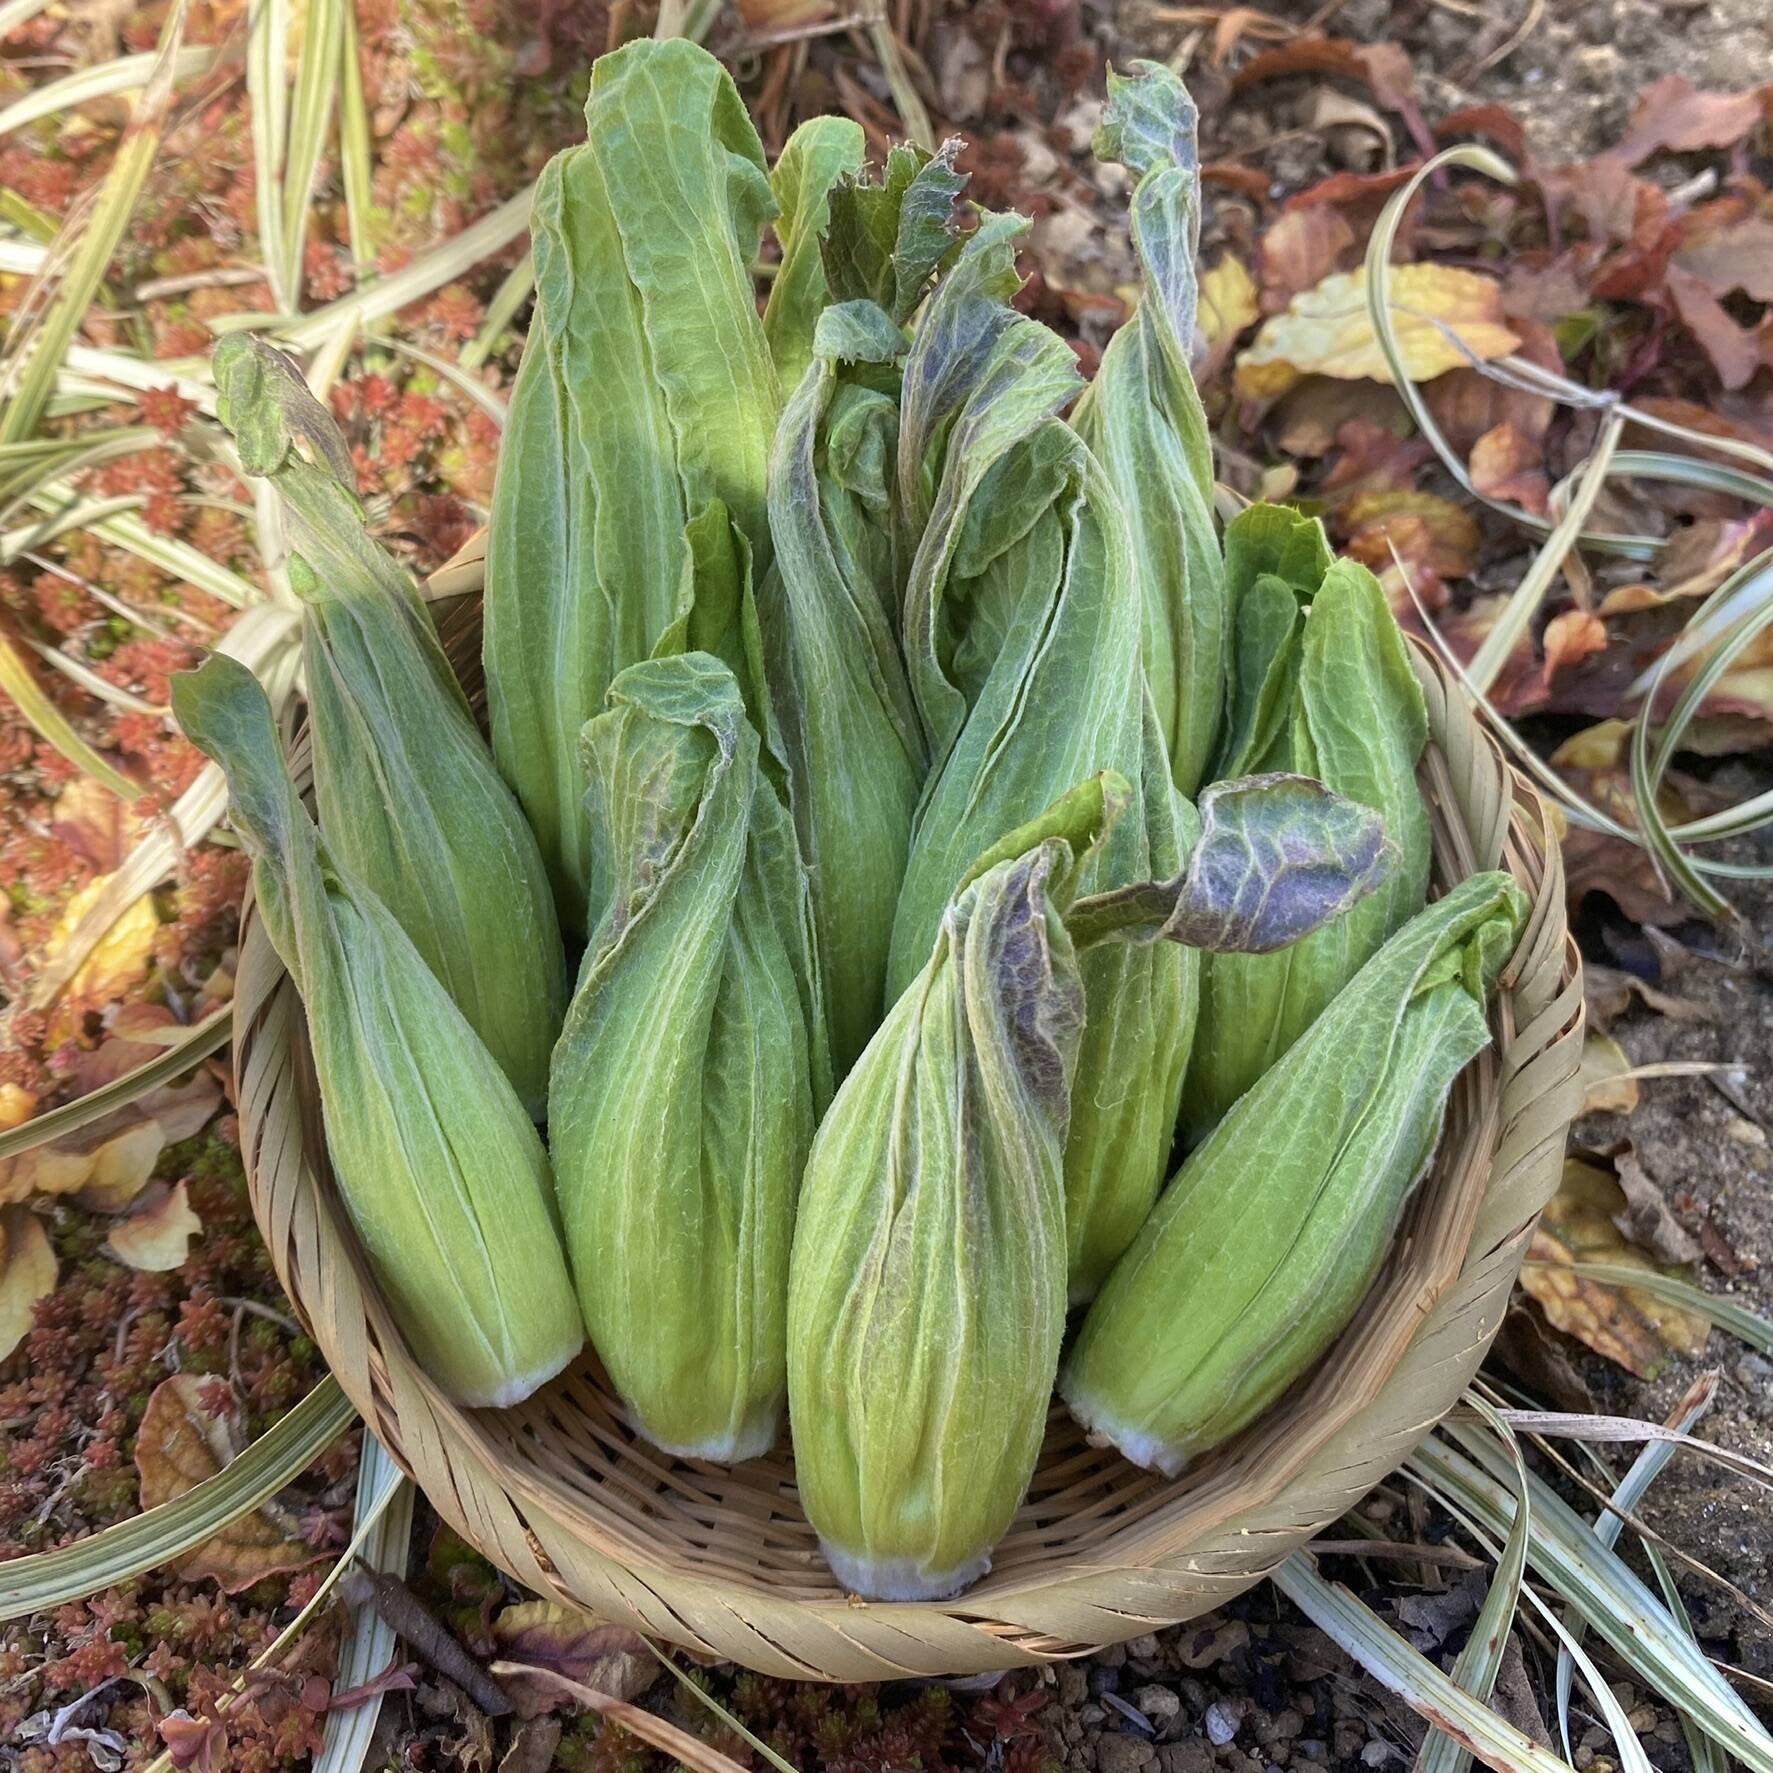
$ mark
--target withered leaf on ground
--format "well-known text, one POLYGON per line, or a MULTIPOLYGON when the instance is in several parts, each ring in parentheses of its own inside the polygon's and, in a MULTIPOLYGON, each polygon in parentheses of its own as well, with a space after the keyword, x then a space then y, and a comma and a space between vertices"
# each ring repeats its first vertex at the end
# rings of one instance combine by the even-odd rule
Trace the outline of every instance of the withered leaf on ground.
POLYGON ((1616 1222, 1631 1206, 1616 1175, 1602 1160, 1574 1155, 1566 1160, 1560 1190, 1548 1205, 1535 1232, 1520 1282, 1554 1326, 1641 1378, 1654 1378, 1666 1363, 1671 1350, 1693 1356, 1702 1355, 1709 1337, 1709 1322, 1638 1289, 1613 1287, 1578 1276, 1572 1264, 1584 1261, 1663 1272, 1680 1271, 1658 1263, 1625 1240, 1616 1222))
MULTIPOLYGON (((135 1457, 140 1480, 140 1501, 144 1511, 180 1496, 230 1463, 239 1448, 225 1381, 181 1372, 161 1382, 149 1397, 138 1432, 135 1457)), ((175 1567, 184 1580, 212 1579, 232 1595, 269 1575, 303 1568, 325 1555, 258 1510, 237 1519, 211 1539, 185 1556, 175 1567)))
POLYGON ((11 1354, 32 1327, 36 1303, 54 1291, 59 1267, 46 1230, 38 1216, 21 1204, 0 1206, 0 1360, 11 1354))
POLYGON ((1543 515, 1548 507, 1549 479, 1544 466, 1542 444, 1507 419, 1481 435, 1471 448, 1468 467, 1476 490, 1485 497, 1515 503, 1534 514, 1543 515))
POLYGON ((1559 672, 1606 648, 1610 640, 1605 622, 1589 611, 1573 608, 1559 612, 1547 625, 1542 639, 1547 683, 1559 672))
MULTIPOLYGON (((557 1602, 538 1600, 506 1606, 493 1622, 492 1633, 500 1655, 526 1669, 545 1669, 624 1701, 639 1699, 663 1672, 642 1638, 627 1628, 601 1622, 581 1610, 557 1602)), ((569 1695, 557 1684, 514 1672, 503 1683, 523 1717, 534 1716, 572 1703, 569 1695)))
POLYGON ((1625 165, 1636 165, 1658 151, 1690 152, 1731 146, 1753 131, 1765 116, 1765 88, 1738 93, 1723 93, 1698 90, 1684 74, 1668 74, 1647 88, 1634 109, 1627 136, 1611 153, 1625 165))
POLYGON ((1630 1115, 1639 1106, 1640 1091, 1637 1079, 1629 1074, 1632 1069, 1631 1061, 1614 1037, 1598 1027, 1590 1027, 1586 1034, 1579 1075, 1583 1091, 1582 1113, 1589 1114, 1608 1112, 1630 1115))
POLYGON ((1613 1217, 1616 1229, 1659 1262, 1675 1267, 1697 1262, 1702 1254, 1697 1240, 1680 1224, 1661 1187, 1646 1170, 1629 1141, 1611 1154, 1615 1176, 1625 1200, 1625 1209, 1613 1217))
MULTIPOLYGON (((1246 400, 1274 399, 1308 373, 1389 383, 1393 378, 1367 311, 1365 269, 1335 274, 1293 299, 1285 313, 1272 317, 1237 361, 1237 390, 1246 400)), ((1393 266, 1389 286, 1395 338, 1406 374, 1414 381, 1426 381, 1444 372, 1511 353, 1521 341, 1504 321, 1500 285, 1483 274, 1432 262, 1393 266)))
POLYGON ((143 1193, 127 1214, 113 1222, 106 1243, 109 1253, 131 1268, 151 1272, 167 1272, 181 1267, 188 1256, 192 1239, 202 1231, 202 1221, 189 1204, 187 1184, 183 1179, 173 1186, 154 1184, 143 1193))

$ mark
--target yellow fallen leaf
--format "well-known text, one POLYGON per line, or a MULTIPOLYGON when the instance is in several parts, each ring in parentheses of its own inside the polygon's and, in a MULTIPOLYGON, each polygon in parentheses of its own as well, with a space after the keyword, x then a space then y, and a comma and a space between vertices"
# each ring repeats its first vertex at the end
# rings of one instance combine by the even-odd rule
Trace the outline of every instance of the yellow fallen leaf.
MULTIPOLYGON (((145 894, 128 907, 101 938, 61 992, 48 1035, 51 1044, 73 1037, 76 1027, 60 1025, 90 1008, 117 1000, 146 977, 159 922, 152 897, 145 894)), ((46 942, 39 964, 47 966, 64 950, 86 913, 96 904, 114 876, 102 875, 72 896, 46 942)))
POLYGON ((0 1201, 21 1202, 35 1196, 54 1196, 79 1192, 84 1205, 106 1212, 121 1212, 147 1183, 167 1141, 165 1131, 157 1120, 145 1120, 127 1127, 99 1143, 41 1146, 0 1162, 0 1201))
POLYGON ((114 1223, 106 1243, 110 1253, 130 1268, 150 1272, 166 1272, 179 1268, 186 1261, 191 1240, 203 1230, 200 1218, 189 1205, 186 1183, 182 1180, 168 1190, 163 1183, 148 1191, 129 1213, 114 1223))
POLYGON ((1629 1057, 1611 1035, 1591 1026, 1587 1031, 1579 1074, 1584 1091, 1583 1114, 1610 1112, 1631 1114, 1639 1105, 1640 1091, 1629 1057))
POLYGON ((0 1131, 8 1131, 28 1121, 36 1110, 36 1099, 19 1085, 12 1083, 0 1084, 0 1131))
POLYGON ((35 1214, 25 1207, 14 1205, 0 1209, 0 1360, 10 1355, 33 1326, 35 1303, 55 1290, 59 1268, 45 1228, 35 1214))
POLYGON ((1521 1275, 1522 1288, 1538 1302, 1551 1324, 1642 1379, 1654 1378, 1666 1363, 1670 1350, 1694 1356, 1704 1353, 1711 1328, 1705 1319, 1637 1289, 1616 1287, 1577 1275, 1572 1265, 1580 1261, 1679 1275, 1683 1269, 1657 1263, 1625 1239, 1614 1221, 1630 1211, 1626 1195, 1610 1168, 1575 1155, 1566 1160, 1559 1191, 1549 1203, 1536 1230, 1521 1275))
MULTIPOLYGON (((1307 374, 1388 383, 1393 379, 1367 311, 1365 269, 1335 274, 1294 298, 1285 312, 1271 318, 1237 361, 1236 388, 1241 397, 1256 400, 1277 399, 1307 374)), ((1409 380, 1427 381, 1450 370, 1511 353, 1521 342, 1503 321, 1501 286, 1483 274, 1435 264, 1393 266, 1390 275, 1391 309, 1398 348, 1409 380)))
POLYGON ((1198 329, 1207 347, 1214 348, 1234 338, 1261 317, 1257 287, 1249 271, 1235 255, 1228 253, 1200 278, 1198 292, 1198 329))

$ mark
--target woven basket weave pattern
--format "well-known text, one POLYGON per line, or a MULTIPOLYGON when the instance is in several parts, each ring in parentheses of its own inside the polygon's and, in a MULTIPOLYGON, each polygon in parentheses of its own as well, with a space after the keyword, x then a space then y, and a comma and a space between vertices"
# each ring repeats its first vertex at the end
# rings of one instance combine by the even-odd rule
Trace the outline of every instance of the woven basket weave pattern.
MULTIPOLYGON (((1434 828, 1434 878, 1440 888, 1480 868, 1507 867, 1533 898, 1532 915, 1492 1011, 1496 1043, 1455 1084, 1443 1144, 1380 1278, 1356 1319, 1312 1377, 1246 1433, 1172 1482, 1092 1447, 1056 1405, 1033 1486, 985 1580, 949 1603, 860 1604, 836 1587, 798 1504, 787 1450, 729 1469, 673 1460, 636 1438, 592 1355, 522 1405, 506 1412, 466 1411, 443 1398, 415 1366, 375 1290, 330 1178, 300 1002, 249 903, 238 980, 236 1056, 244 1150, 255 1211, 283 1284, 357 1409, 453 1527, 521 1583, 662 1639, 777 1675, 845 1681, 986 1671, 1059 1658, 1196 1616, 1250 1586, 1391 1471, 1464 1390, 1497 1328, 1536 1216, 1555 1187, 1575 1097, 1583 1008, 1578 964, 1565 928, 1562 865, 1540 801, 1504 761, 1437 666, 1418 654, 1432 740, 1420 774, 1434 828)), ((471 696, 479 698, 479 561, 467 556, 432 580, 441 636, 471 696)), ((308 762, 304 737, 293 757, 301 781, 308 762)))

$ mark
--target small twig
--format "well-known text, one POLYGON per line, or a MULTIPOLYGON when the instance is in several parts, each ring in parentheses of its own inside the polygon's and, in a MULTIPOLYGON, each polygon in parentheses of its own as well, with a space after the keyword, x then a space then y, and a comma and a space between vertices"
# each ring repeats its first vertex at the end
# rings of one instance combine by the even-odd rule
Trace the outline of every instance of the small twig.
POLYGON ((359 1566, 344 1577, 339 1586, 341 1595, 352 1608, 367 1605, 423 1660, 462 1689, 488 1717, 511 1715, 514 1703, 499 1682, 469 1654, 434 1614, 397 1578, 359 1566))

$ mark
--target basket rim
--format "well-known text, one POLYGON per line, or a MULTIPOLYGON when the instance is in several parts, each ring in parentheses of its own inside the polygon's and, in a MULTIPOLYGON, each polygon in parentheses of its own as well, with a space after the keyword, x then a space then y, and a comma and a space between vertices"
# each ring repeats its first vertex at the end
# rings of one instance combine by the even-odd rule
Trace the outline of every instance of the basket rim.
MULTIPOLYGON (((1396 1465, 1457 1399, 1494 1333, 1533 1225, 1553 1187, 1572 1114, 1583 1020, 1579 959, 1565 927, 1561 858, 1547 808, 1477 723, 1445 668, 1418 643, 1410 653, 1430 707, 1431 743, 1420 778, 1435 821, 1437 885, 1489 864, 1507 868, 1528 889, 1534 908, 1491 1008, 1494 1043, 1456 1081, 1443 1144, 1367 1305, 1314 1373, 1308 1425, 1293 1394, 1181 1480, 1102 1488, 1100 1456, 1077 1453, 1042 1474, 1007 1540, 1001 1568, 949 1602, 862 1603, 836 1589, 818 1561, 782 1548, 791 1480, 779 1454, 757 1463, 781 1474, 739 1485, 725 1469, 672 1460, 638 1443, 596 1394, 601 1371, 584 1359, 517 1412, 469 1411, 449 1403, 411 1361, 374 1289, 331 1185, 311 1156, 325 1148, 300 1007, 249 896, 242 918, 235 1056, 249 1192, 281 1281, 357 1409, 451 1525, 522 1583, 697 1651, 800 1678, 854 1679, 980 1671, 1071 1656, 1190 1616, 1253 1584, 1396 1465), (656 1527, 666 1488, 710 1524, 699 1555, 656 1527), (1068 1521, 1066 1550, 1042 1561, 1051 1517, 1068 1521), (587 1490, 584 1462, 612 1464, 587 1490), (1410 1391, 1381 1410, 1408 1366, 1410 1391), (1446 1176, 1463 1179, 1442 1203, 1446 1176)), ((479 632, 477 539, 427 584, 447 650, 469 680, 478 655, 455 657, 479 632)), ((300 781, 306 770, 305 725, 291 754, 300 781)))

